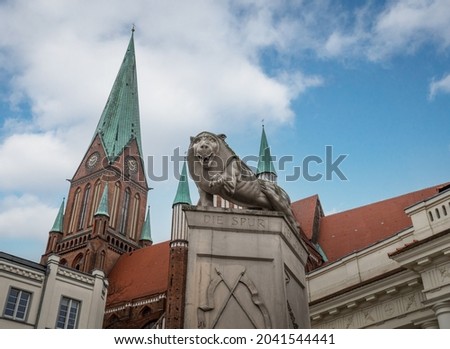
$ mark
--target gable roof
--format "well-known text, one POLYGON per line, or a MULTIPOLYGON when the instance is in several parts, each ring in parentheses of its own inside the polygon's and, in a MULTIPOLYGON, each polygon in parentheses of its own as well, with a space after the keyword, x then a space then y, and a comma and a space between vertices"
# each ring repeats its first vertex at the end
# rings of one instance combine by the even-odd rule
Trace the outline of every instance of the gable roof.
POLYGON ((317 194, 312 196, 293 202, 291 206, 295 217, 300 226, 308 239, 312 240, 313 231, 313 227, 316 208, 319 198, 317 194))
POLYGON ((109 274, 108 279, 109 283, 106 307, 139 298, 159 294, 167 291, 169 268, 169 250, 170 252, 169 240, 125 254, 120 257, 109 274))
POLYGON ((443 185, 438 185, 385 200, 323 217, 320 223, 320 228, 318 242, 324 251, 329 261, 333 262, 347 255, 360 250, 389 237, 403 230, 412 226, 411 218, 403 211, 409 206, 421 201, 438 193, 439 189, 443 185))

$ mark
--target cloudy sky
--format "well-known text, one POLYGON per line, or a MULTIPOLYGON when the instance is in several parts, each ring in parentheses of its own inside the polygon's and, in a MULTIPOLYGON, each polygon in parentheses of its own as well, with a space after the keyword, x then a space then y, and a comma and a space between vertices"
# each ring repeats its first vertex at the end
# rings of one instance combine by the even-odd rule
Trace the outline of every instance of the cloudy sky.
MULTIPOLYGON (((170 239, 170 211, 177 184, 171 162, 166 170, 163 159, 178 149, 183 154, 187 149, 190 136, 205 130, 226 134, 228 143, 242 157, 258 154, 263 119, 273 157, 286 159, 277 168, 280 183, 289 193, 293 201, 318 193, 325 211, 329 214, 445 182, 450 180, 450 0, 344 1, 136 1, 118 1, 1 0, 0 5, 0 250, 38 261, 45 248, 47 237, 62 199, 67 196, 69 185, 66 179, 72 177, 91 140, 129 41, 132 25, 136 25, 135 40, 138 74, 142 137, 148 176, 169 178, 150 181, 149 203, 151 207, 153 237, 156 242, 170 239)), ((199 198, 192 184, 191 195, 194 202, 199 198)))

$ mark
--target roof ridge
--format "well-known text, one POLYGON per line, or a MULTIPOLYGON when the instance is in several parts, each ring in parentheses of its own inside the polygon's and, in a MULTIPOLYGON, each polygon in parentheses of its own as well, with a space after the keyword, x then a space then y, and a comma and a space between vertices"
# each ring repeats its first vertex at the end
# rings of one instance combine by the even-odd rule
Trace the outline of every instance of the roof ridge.
POLYGON ((384 203, 390 201, 402 198, 403 197, 411 196, 420 192, 422 192, 433 189, 438 190, 438 188, 442 186, 444 184, 440 184, 438 185, 432 186, 417 190, 402 194, 388 198, 377 201, 348 209, 343 211, 338 212, 327 215, 323 218, 342 214, 347 213, 351 211, 357 210, 370 206, 384 203))

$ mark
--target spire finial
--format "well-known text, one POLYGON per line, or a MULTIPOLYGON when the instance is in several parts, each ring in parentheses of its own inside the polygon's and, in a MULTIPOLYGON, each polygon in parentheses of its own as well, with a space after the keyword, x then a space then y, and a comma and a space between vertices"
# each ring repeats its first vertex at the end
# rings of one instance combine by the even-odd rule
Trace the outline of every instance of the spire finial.
POLYGON ((132 27, 132 29, 131 30, 133 34, 135 31, 135 25, 133 22, 132 27))
POLYGON ((264 120, 265 122, 264 117, 261 121, 262 125, 263 130, 264 128, 264 120))

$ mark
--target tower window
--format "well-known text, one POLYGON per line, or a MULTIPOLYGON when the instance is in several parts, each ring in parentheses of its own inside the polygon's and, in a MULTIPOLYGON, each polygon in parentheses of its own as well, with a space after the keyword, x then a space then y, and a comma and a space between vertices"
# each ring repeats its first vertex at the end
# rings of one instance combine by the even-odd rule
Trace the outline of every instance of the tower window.
POLYGON ((111 218, 111 219, 110 223, 111 227, 115 228, 117 219, 118 202, 119 202, 120 195, 120 191, 121 187, 120 186, 120 182, 116 182, 115 185, 112 203, 111 218))
POLYGON ((84 229, 83 228, 85 224, 86 213, 88 205, 88 201, 90 192, 90 188, 91 188, 90 184, 88 184, 85 189, 83 200, 80 212, 79 220, 78 225, 78 230, 84 229))
POLYGON ((92 199, 91 212, 89 216, 88 226, 89 225, 90 227, 93 223, 93 221, 94 215, 97 209, 99 204, 100 198, 101 181, 99 180, 98 179, 94 186, 93 197, 92 199))
POLYGON ((74 232, 76 223, 75 216, 76 218, 79 211, 80 201, 80 195, 81 189, 79 188, 77 188, 75 192, 74 198, 72 206, 72 210, 70 218, 69 230, 69 234, 70 233, 74 232))
POLYGON ((78 254, 76 258, 74 260, 72 264, 72 267, 77 270, 82 270, 83 259, 83 255, 82 254, 78 254))
POLYGON ((126 235, 126 231, 128 218, 129 205, 130 199, 130 190, 128 187, 125 191, 124 199, 122 207, 121 216, 121 220, 119 230, 119 232, 123 234, 124 235, 126 235))
POLYGON ((130 234, 130 238, 136 240, 136 236, 138 219, 140 203, 140 198, 139 194, 135 194, 133 202, 133 208, 131 220, 130 234))

